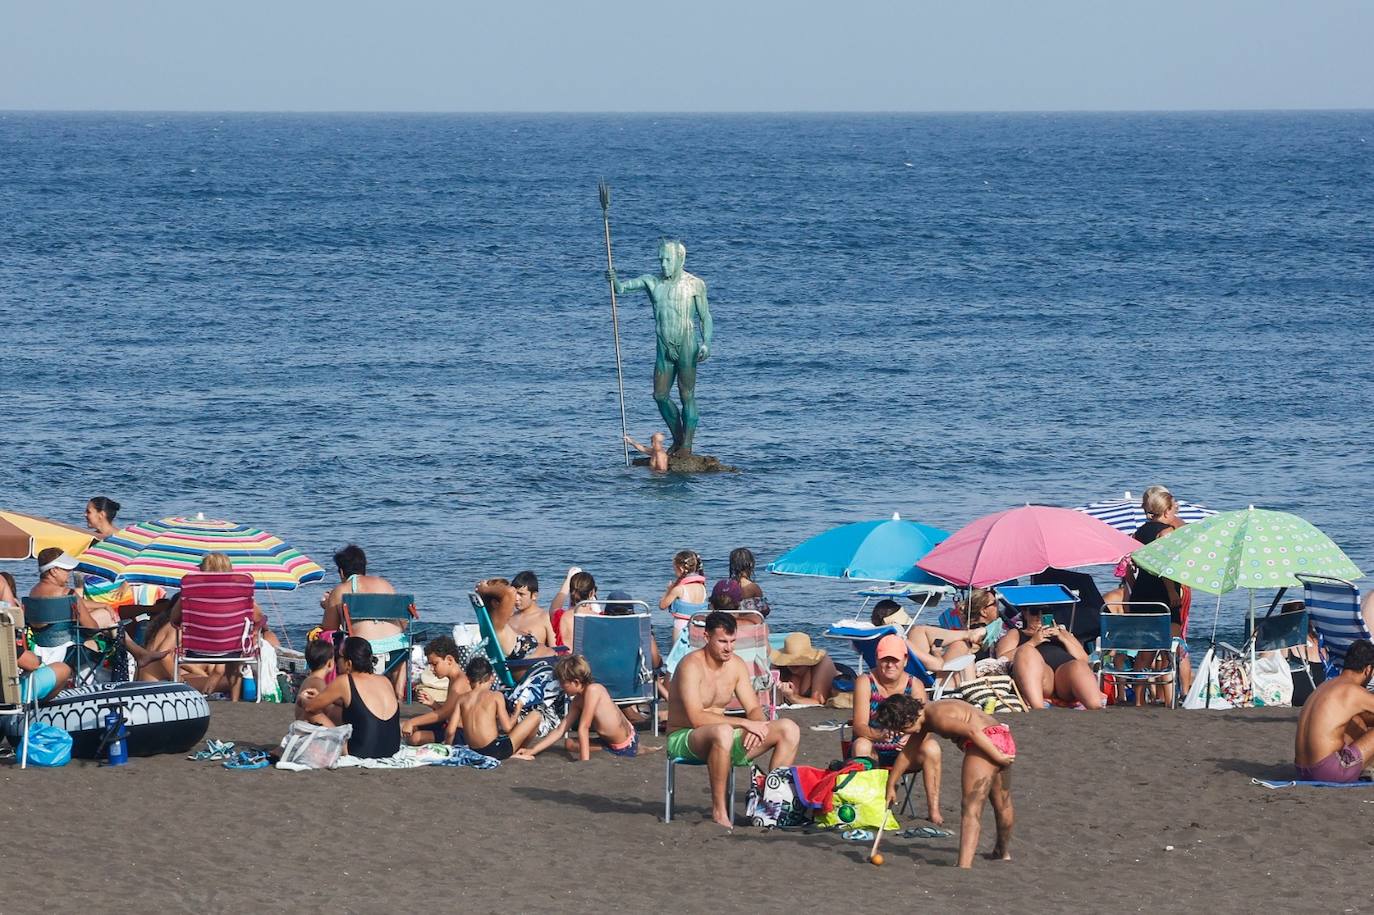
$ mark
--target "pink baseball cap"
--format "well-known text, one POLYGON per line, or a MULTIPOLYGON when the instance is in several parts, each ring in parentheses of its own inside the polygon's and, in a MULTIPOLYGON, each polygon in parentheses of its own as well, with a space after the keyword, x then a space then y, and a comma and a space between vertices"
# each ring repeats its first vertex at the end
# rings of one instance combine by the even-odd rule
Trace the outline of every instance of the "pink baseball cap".
POLYGON ((906 642, 901 636, 894 634, 889 634, 882 637, 878 642, 876 653, 876 659, 893 658, 904 661, 908 655, 908 646, 906 642))

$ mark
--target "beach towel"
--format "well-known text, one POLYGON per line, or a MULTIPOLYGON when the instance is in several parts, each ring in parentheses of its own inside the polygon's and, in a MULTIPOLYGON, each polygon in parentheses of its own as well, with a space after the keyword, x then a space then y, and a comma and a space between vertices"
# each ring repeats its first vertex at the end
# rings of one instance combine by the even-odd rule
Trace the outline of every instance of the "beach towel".
POLYGON ((1341 782, 1294 780, 1270 780, 1255 778, 1250 779, 1251 784, 1273 789, 1279 789, 1297 787, 1332 788, 1357 788, 1374 786, 1374 781, 1363 778, 1354 782, 1341 782))
MULTIPOLYGON (((415 747, 401 747, 394 756, 383 758, 361 758, 348 755, 339 756, 335 763, 326 768, 409 769, 431 766, 470 767, 484 770, 499 767, 500 761, 462 746, 451 746, 444 744, 433 743, 415 747)), ((297 762, 283 761, 276 763, 276 768, 285 771, 304 771, 317 767, 297 762)))

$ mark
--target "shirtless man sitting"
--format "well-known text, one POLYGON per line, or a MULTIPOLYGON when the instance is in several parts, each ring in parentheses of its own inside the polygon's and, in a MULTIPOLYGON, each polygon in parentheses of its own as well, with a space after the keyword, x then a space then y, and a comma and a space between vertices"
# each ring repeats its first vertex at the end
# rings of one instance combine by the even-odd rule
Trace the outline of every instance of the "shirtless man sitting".
POLYGON ((728 777, 732 766, 741 766, 771 750, 772 758, 768 769, 793 765, 801 733, 795 721, 788 720, 767 721, 759 704, 746 664, 734 654, 736 622, 729 614, 716 610, 705 617, 705 646, 684 656, 678 665, 670 686, 667 749, 672 756, 707 763, 715 823, 731 828, 726 795, 728 777), (745 712, 744 717, 724 715, 724 708, 733 698, 738 700, 745 712))
MULTIPOLYGON (((323 611, 322 629, 329 630, 347 629, 343 621, 344 598, 345 594, 394 594, 395 590, 390 582, 379 576, 366 574, 367 562, 365 552, 358 545, 350 544, 334 553, 334 561, 341 581, 320 600, 323 611)), ((367 639, 371 643, 374 656, 383 659, 382 664, 389 663, 390 652, 404 649, 404 626, 395 622, 382 620, 359 620, 348 634, 367 639)), ((405 664, 397 664, 390 674, 399 700, 403 696, 405 689, 405 664)))
POLYGON ((1354 642, 1347 651, 1342 672, 1336 677, 1321 684, 1303 706, 1298 720, 1295 742, 1295 764, 1299 780, 1353 782, 1358 780, 1366 766, 1374 764, 1374 694, 1366 689, 1374 675, 1374 643, 1361 639, 1354 642))
POLYGON ((526 570, 518 573, 510 580, 515 592, 515 613, 510 623, 516 630, 534 635, 540 644, 553 648, 557 643, 550 616, 538 603, 539 585, 537 577, 533 571, 526 570))

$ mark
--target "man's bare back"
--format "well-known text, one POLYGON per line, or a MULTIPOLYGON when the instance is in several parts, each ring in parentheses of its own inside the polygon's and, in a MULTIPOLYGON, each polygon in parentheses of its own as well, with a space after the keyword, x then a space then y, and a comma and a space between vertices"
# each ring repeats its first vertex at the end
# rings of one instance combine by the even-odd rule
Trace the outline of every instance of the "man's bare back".
POLYGON ((1313 766, 1361 736, 1351 732, 1374 727, 1374 695, 1362 685, 1344 676, 1340 676, 1319 686, 1304 705, 1298 721, 1294 757, 1297 766, 1313 766))

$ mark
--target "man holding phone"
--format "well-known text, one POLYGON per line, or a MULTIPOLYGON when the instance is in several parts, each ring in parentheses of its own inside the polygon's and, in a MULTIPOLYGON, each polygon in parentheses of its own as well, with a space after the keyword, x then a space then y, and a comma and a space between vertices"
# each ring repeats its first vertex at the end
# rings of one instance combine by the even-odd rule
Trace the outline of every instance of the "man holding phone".
POLYGON ((1023 628, 1010 630, 998 641, 995 651, 997 657, 1011 661, 1012 675, 1026 702, 1028 709, 1047 708, 1047 701, 1090 709, 1101 709, 1104 703, 1084 647, 1066 628, 1055 623, 1053 615, 1044 608, 1031 606, 1023 609, 1023 628))

